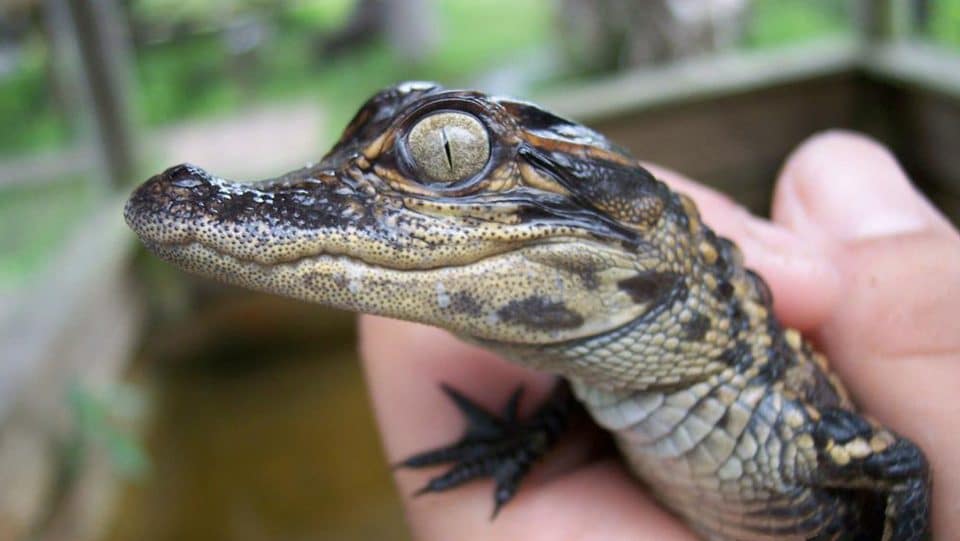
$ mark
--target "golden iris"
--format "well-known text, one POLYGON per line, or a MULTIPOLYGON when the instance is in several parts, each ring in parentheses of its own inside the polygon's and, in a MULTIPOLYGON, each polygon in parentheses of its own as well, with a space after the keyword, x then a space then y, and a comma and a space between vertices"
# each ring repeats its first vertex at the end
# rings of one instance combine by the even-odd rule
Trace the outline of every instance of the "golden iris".
POLYGON ((441 182, 454 182, 468 178, 479 172, 486 164, 490 154, 489 134, 481 122, 469 114, 454 112, 439 112, 421 119, 410 131, 407 137, 409 151, 417 165, 430 180, 441 182))

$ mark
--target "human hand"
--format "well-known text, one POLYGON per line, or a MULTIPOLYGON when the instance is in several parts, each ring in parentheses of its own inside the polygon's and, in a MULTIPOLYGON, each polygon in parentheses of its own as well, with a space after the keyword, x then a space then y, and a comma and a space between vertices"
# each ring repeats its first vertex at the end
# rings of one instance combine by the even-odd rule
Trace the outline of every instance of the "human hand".
MULTIPOLYGON (((960 529, 960 317, 960 235, 911 185, 891 155, 877 144, 854 134, 826 133, 807 141, 790 157, 778 180, 770 222, 753 217, 723 196, 661 168, 650 167, 659 178, 695 199, 706 223, 741 246, 748 265, 767 280, 775 296, 775 311, 785 324, 800 329, 824 351, 862 410, 916 443, 926 452, 934 476, 933 513, 935 539, 952 539, 960 529)), ((414 499, 409 496, 426 481, 424 473, 397 472, 397 480, 414 534, 419 539, 629 539, 686 540, 696 538, 679 520, 658 506, 614 455, 598 455, 596 433, 569 434, 533 471, 495 522, 487 520, 493 504, 491 482, 471 483, 451 492, 414 499)), ((554 378, 509 364, 438 329, 365 315, 361 320, 361 345, 376 414, 391 462, 458 437, 464 421, 438 388, 438 382, 447 382, 491 409, 499 408, 518 383, 526 387, 522 410, 528 413, 548 392, 554 378)))

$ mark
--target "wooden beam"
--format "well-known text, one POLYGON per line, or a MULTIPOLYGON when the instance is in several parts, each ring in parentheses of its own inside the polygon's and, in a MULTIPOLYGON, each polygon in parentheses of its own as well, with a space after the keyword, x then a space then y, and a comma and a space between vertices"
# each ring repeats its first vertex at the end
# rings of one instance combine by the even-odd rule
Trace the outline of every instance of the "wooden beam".
POLYGON ((903 40, 873 47, 865 52, 859 64, 867 74, 900 86, 906 85, 911 87, 930 91, 960 100, 960 56, 955 51, 933 44, 916 40, 903 40))
POLYGON ((552 110, 582 120, 590 121, 648 108, 698 101, 796 82, 841 74, 855 70, 859 62, 861 52, 856 40, 838 39, 785 48, 750 52, 732 52, 681 61, 663 66, 643 68, 606 78, 564 87, 559 91, 543 93, 536 100, 552 110))

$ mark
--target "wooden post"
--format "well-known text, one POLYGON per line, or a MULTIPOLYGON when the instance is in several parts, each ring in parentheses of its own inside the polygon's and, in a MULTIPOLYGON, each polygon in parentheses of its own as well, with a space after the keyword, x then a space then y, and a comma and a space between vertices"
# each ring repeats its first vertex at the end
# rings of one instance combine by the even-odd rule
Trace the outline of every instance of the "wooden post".
POLYGON ((123 18, 115 0, 50 0, 49 4, 61 14, 63 22, 71 27, 72 31, 68 34, 75 42, 81 68, 80 83, 86 88, 83 93, 92 111, 92 127, 98 152, 111 187, 115 188, 129 182, 135 174, 136 148, 129 96, 130 80, 129 68, 130 58, 129 42, 123 18))
POLYGON ((863 40, 867 43, 875 43, 891 41, 907 37, 912 32, 913 8, 914 0, 855 0, 855 21, 858 26, 863 40))
POLYGON ((57 112, 69 127, 71 134, 89 133, 92 125, 88 96, 77 48, 77 42, 68 6, 60 0, 45 0, 43 12, 45 39, 48 45, 49 57, 47 73, 48 81, 53 90, 54 101, 57 112))

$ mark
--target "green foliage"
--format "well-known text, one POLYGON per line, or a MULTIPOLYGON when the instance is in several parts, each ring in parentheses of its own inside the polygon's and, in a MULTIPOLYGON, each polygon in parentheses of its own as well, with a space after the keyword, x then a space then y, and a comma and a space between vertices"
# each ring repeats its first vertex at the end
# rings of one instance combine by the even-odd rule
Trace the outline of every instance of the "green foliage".
MULTIPOLYGON (((227 113, 253 102, 306 94, 328 101, 334 116, 333 130, 350 115, 341 111, 354 106, 363 94, 392 81, 417 77, 453 83, 529 47, 545 44, 562 36, 553 36, 553 3, 543 0, 436 0, 441 41, 434 55, 417 66, 406 65, 381 43, 359 48, 334 61, 317 61, 314 49, 317 38, 341 25, 354 5, 354 0, 185 0, 134 0, 129 3, 131 20, 138 24, 167 28, 188 27, 202 32, 141 46, 136 54, 134 103, 144 125, 152 127, 185 119, 227 113), (238 14, 261 18, 269 30, 263 45, 249 55, 231 56, 217 30, 238 14)), ((9 129, 0 131, 0 155, 56 147, 70 140, 70 128, 57 112, 53 87, 48 82, 48 51, 40 33, 27 42, 17 71, 0 79, 0 118, 9 129)), ((752 48, 770 47, 850 31, 848 2, 833 0, 754 0, 745 45, 752 48)), ((960 46, 960 0, 933 0, 929 37, 936 42, 960 46)))
POLYGON ((149 472, 150 465, 148 457, 137 439, 124 428, 124 423, 137 416, 142 408, 142 399, 137 389, 126 385, 119 385, 112 388, 110 392, 97 394, 76 383, 69 390, 68 399, 74 419, 74 436, 70 448, 72 455, 67 459, 77 468, 82 462, 84 453, 94 446, 100 446, 105 450, 112 466, 117 473, 126 478, 137 479, 141 478, 149 472))
POLYGON ((6 187, 0 190, 0 231, 7 233, 0 236, 0 289, 13 289, 25 285, 30 277, 46 263, 49 256, 63 241, 70 228, 92 209, 95 201, 95 191, 88 179, 79 177, 45 184, 6 187))
MULTIPOLYGON (((547 41, 551 27, 550 5, 540 0, 486 0, 482 2, 459 0, 444 0, 439 2, 440 41, 433 55, 415 66, 399 58, 382 41, 353 52, 319 68, 304 70, 305 86, 312 88, 327 106, 331 138, 335 136, 349 120, 362 100, 383 86, 402 80, 434 80, 451 85, 468 83, 468 78, 504 59, 547 41), (511 13, 511 17, 504 18, 502 13, 511 13)), ((283 82, 278 73, 271 91, 277 96, 296 85, 283 82)), ((287 75, 298 72, 287 70, 287 75)))
POLYGON ((63 143, 68 139, 69 130, 54 107, 53 87, 46 82, 45 64, 46 48, 40 40, 32 40, 24 44, 17 69, 0 81, 0 120, 5 128, 0 131, 0 156, 29 150, 48 149, 63 143))
POLYGON ((932 3, 932 8, 929 31, 929 37, 934 41, 946 45, 954 47, 960 47, 960 0, 934 0, 932 3))
POLYGON ((554 29, 551 3, 541 0, 491 0, 479 1, 445 0, 438 2, 443 41, 438 48, 438 54, 429 61, 431 71, 460 77, 479 68, 488 67, 497 60, 508 60, 517 53, 534 46, 548 42, 554 29))
MULTIPOLYGON (((173 25, 185 25, 202 28, 215 28, 234 15, 254 11, 264 11, 282 9, 287 9, 289 2, 280 2, 273 0, 131 0, 128 8, 131 19, 158 26, 173 25)), ((321 0, 323 1, 296 2, 297 7, 308 3, 313 10, 328 13, 348 3, 350 0, 321 0)))
POLYGON ((330 29, 346 19, 353 4, 352 0, 327 0, 323 1, 309 0, 301 0, 289 4, 280 14, 281 20, 292 27, 299 27, 303 29, 330 29))
POLYGON ((213 34, 207 34, 180 41, 174 41, 149 47, 139 52, 136 68, 138 81, 137 108, 147 125, 155 125, 186 117, 194 117, 226 111, 237 105, 239 96, 235 85, 230 84, 226 76, 224 64, 226 53, 219 38, 213 34))
POLYGON ((351 4, 345 0, 322 2, 314 0, 298 2, 280 12, 273 20, 269 37, 259 50, 249 56, 231 58, 218 35, 206 34, 149 46, 138 52, 139 105, 147 125, 158 125, 186 118, 225 112, 257 100, 278 99, 297 94, 312 94, 323 100, 333 117, 331 124, 336 132, 348 120, 359 99, 382 86, 399 80, 417 78, 457 81, 519 51, 547 40, 551 23, 551 4, 538 0, 487 0, 480 2, 461 0, 443 0, 437 3, 441 42, 434 55, 418 65, 405 64, 381 41, 359 48, 331 61, 317 61, 313 48, 324 29, 331 29, 344 20, 351 4))
POLYGON ((835 0, 754 0, 752 8, 752 19, 746 38, 747 47, 759 48, 783 45, 820 37, 835 35, 850 31, 850 25, 845 3, 835 0))

